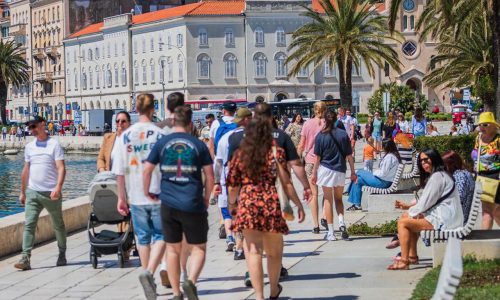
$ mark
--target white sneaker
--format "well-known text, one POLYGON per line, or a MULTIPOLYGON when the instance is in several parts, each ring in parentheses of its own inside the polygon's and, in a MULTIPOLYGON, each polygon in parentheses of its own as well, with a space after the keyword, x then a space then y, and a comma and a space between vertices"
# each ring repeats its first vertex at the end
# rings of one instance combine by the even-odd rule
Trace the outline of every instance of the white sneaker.
POLYGON ((325 235, 324 239, 328 241, 336 241, 337 239, 334 232, 329 232, 325 235))

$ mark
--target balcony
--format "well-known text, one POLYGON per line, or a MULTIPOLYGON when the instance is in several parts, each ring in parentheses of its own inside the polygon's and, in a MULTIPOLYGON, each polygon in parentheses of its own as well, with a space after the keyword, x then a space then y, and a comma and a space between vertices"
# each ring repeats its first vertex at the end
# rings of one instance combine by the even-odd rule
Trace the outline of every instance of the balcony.
POLYGON ((39 60, 43 60, 45 57, 46 56, 43 48, 38 48, 33 50, 33 55, 35 59, 39 60))
POLYGON ((34 77, 34 80, 41 83, 47 82, 45 83, 51 83, 52 81, 52 72, 43 72, 41 73, 36 73, 34 77))
POLYGON ((48 47, 44 49, 46 50, 45 51, 46 55, 55 60, 56 58, 60 57, 60 53, 58 51, 57 47, 48 47))
POLYGON ((27 25, 25 24, 18 24, 10 26, 9 31, 9 35, 14 36, 25 36, 26 34, 26 29, 27 25))

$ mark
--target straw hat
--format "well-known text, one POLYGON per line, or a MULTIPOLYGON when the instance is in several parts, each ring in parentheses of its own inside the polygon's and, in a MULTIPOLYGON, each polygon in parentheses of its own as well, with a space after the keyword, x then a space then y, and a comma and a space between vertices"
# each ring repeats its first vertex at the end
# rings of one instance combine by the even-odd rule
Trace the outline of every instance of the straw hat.
POLYGON ((500 127, 500 124, 497 123, 495 119, 494 114, 491 112, 482 112, 479 117, 478 124, 488 123, 492 123, 496 125, 498 127, 500 127))

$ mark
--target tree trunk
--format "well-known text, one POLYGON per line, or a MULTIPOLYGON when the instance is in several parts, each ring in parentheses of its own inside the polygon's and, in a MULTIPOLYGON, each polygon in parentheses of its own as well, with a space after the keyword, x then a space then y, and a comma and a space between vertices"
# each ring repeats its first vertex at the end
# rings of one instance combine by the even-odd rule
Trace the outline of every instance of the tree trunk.
POLYGON ((352 69, 352 60, 348 60, 345 75, 344 72, 344 67, 343 60, 339 58, 337 61, 339 68, 339 86, 341 105, 343 107, 352 109, 352 73, 351 75, 352 69))
POLYGON ((496 115, 497 121, 500 117, 500 104, 499 106, 500 98, 500 5, 499 1, 493 1, 492 12, 490 18, 491 26, 492 30, 493 44, 494 73, 494 84, 496 84, 496 89, 495 98, 493 104, 492 110, 496 115))
POLYGON ((7 100, 7 86, 5 82, 3 81, 1 82, 0 83, 0 120, 2 123, 3 124, 7 124, 6 106, 7 100))

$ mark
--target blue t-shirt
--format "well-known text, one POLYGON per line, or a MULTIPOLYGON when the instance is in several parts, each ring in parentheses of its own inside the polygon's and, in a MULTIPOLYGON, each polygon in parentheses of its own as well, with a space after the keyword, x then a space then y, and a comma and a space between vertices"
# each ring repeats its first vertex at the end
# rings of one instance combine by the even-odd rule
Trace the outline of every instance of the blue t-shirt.
POLYGON ((207 210, 204 203, 203 198, 202 168, 213 163, 207 147, 203 142, 187 133, 173 133, 163 137, 160 141, 156 143, 149 156, 147 161, 154 164, 159 164, 162 175, 160 199, 163 205, 186 212, 201 213, 207 210))
POLYGON ((321 157, 320 163, 322 166, 334 171, 345 173, 347 168, 346 165, 346 157, 353 154, 350 140, 345 130, 336 129, 328 133, 320 133, 316 136, 314 150, 314 154, 321 157), (334 137, 337 142, 336 143, 333 139, 334 137))
POLYGON ((415 137, 421 136, 425 136, 426 132, 426 128, 427 124, 426 120, 424 117, 421 121, 417 121, 415 117, 412 117, 412 131, 415 137))

